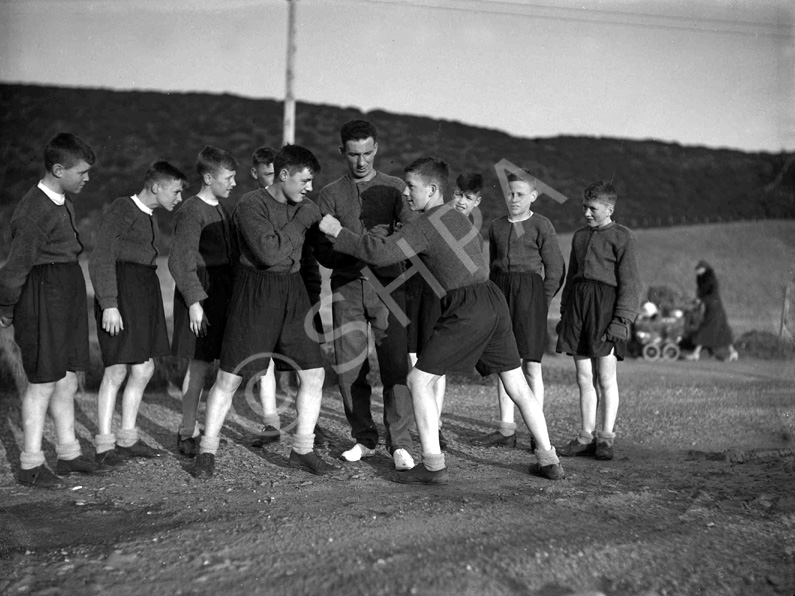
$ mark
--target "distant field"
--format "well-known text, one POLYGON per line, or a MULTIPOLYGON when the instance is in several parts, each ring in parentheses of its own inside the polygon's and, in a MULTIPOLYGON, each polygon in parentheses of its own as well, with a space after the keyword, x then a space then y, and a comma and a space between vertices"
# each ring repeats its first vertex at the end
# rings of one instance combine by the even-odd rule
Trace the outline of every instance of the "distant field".
MULTIPOLYGON (((665 285, 676 289, 691 297, 695 296, 695 264, 702 259, 713 265, 720 283, 721 295, 731 324, 737 336, 752 329, 778 333, 785 285, 795 277, 795 221, 770 220, 759 222, 742 222, 639 230, 635 231, 639 246, 639 264, 644 286, 665 285)), ((558 241, 568 262, 572 234, 561 234, 558 241)), ((550 310, 551 316, 557 316, 560 298, 556 298, 550 310)))

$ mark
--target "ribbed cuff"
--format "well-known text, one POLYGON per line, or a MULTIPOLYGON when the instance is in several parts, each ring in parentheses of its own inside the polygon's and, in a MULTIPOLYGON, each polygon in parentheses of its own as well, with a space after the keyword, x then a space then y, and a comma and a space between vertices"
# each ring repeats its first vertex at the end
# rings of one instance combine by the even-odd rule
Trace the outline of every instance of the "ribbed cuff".
POLYGON ((439 454, 432 454, 422 453, 422 462, 426 468, 430 471, 436 471, 441 470, 445 468, 445 457, 443 453, 439 454))
POLYGON ((215 455, 219 447, 220 443, 220 437, 210 437, 206 435, 203 435, 200 442, 200 453, 209 453, 215 455))
POLYGON ((55 450, 59 460, 71 461, 81 456, 81 452, 80 443, 76 440, 70 443, 60 444, 56 445, 55 450))
POLYGON ((96 453, 100 454, 111 450, 115 448, 116 442, 116 435, 112 433, 107 434, 101 434, 95 436, 96 453))
POLYGON ((23 451, 20 454, 20 467, 24 470, 29 470, 44 464, 45 462, 44 452, 42 451, 32 453, 23 451))
POLYGON ((498 431, 504 436, 508 437, 514 435, 517 427, 516 423, 512 423, 500 421, 498 425, 498 431))
POLYGON ((124 447, 130 447, 136 443, 139 439, 139 436, 137 428, 131 429, 120 429, 117 434, 117 442, 119 446, 124 447))
POLYGON ((315 435, 313 434, 308 434, 304 435, 294 434, 292 438, 292 450, 301 455, 305 455, 313 451, 315 435))
POLYGON ((536 449, 535 452, 539 465, 543 466, 559 464, 559 459, 553 446, 550 450, 546 451, 540 449, 536 449))

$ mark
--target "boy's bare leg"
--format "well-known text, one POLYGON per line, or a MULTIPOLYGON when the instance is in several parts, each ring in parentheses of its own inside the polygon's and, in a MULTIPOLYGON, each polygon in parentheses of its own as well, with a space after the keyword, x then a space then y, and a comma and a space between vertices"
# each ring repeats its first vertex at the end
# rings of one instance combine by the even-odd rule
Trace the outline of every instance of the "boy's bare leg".
POLYGON ((210 453, 214 454, 217 450, 220 439, 220 433, 224 422, 232 403, 234 395, 242 380, 242 377, 219 369, 215 382, 209 392, 207 399, 205 419, 205 433, 201 441, 200 453, 210 453))
POLYGON ((594 381, 595 376, 594 363, 591 358, 582 356, 574 356, 577 382, 579 387, 582 431, 593 435, 596 425, 596 421, 598 402, 597 390, 594 381))
POLYGON ((602 404, 603 422, 602 431, 609 434, 613 433, 619 405, 619 394, 617 380, 617 360, 614 354, 596 359, 598 386, 600 396, 602 404))
MULTIPOLYGON (((28 383, 22 402, 23 453, 32 454, 39 454, 42 450, 42 440, 48 407, 57 383, 28 383)), ((26 467, 23 461, 22 469, 30 469, 37 466, 26 467)))
POLYGON ((545 418, 540 404, 535 398, 528 385, 521 367, 498 374, 507 393, 519 409, 525 423, 535 439, 538 451, 548 451, 552 448, 549 438, 545 418))
POLYGON ((193 359, 190 362, 183 381, 182 390, 182 424, 181 429, 185 434, 185 438, 190 438, 193 434, 196 424, 196 418, 206 377, 212 363, 193 359))
POLYGON ((122 414, 120 431, 134 430, 136 427, 137 416, 146 386, 154 374, 155 366, 151 358, 143 363, 131 365, 129 376, 122 398, 122 414))
MULTIPOLYGON (((97 400, 98 408, 98 434, 101 436, 107 436, 111 434, 112 426, 112 420, 115 408, 117 394, 127 374, 127 365, 123 364, 118 364, 109 366, 104 369, 103 377, 99 388, 97 400)), ((98 445, 98 452, 101 452, 98 445)))
MULTIPOLYGON (((436 382, 434 386, 434 397, 439 415, 440 417, 443 409, 445 390, 446 392, 446 376, 440 376, 436 382)), ((441 429, 441 418, 439 424, 441 429)))
POLYGON ((541 363, 527 360, 523 360, 523 371, 529 387, 542 409, 543 410, 544 405, 545 393, 543 380, 541 363))
POLYGON ((75 426, 74 401, 78 386, 77 375, 73 372, 67 371, 65 377, 56 382, 49 403, 49 407, 55 427, 57 440, 59 445, 76 444, 75 426))
POLYGON ((297 371, 299 381, 299 387, 296 398, 297 422, 294 434, 302 436, 313 435, 320 411, 322 399, 322 391, 325 374, 324 368, 318 368, 297 371))
POLYGON ((441 457, 438 432, 439 428, 439 410, 434 395, 434 386, 441 376, 425 372, 414 367, 410 372, 407 379, 407 383, 411 394, 416 424, 422 449, 423 461, 428 455, 441 457))
POLYGON ((260 400, 263 410, 263 416, 267 417, 272 416, 278 416, 276 401, 276 384, 274 360, 271 358, 266 374, 259 378, 259 386, 260 400))

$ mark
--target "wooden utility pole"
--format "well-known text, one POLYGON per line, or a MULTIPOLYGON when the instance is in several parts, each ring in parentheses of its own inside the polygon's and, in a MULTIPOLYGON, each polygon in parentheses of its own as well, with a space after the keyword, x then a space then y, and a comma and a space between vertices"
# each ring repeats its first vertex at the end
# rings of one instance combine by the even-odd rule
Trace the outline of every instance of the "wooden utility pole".
POLYGON ((293 92, 294 70, 294 63, 296 51, 296 10, 297 0, 287 0, 288 4, 288 26, 287 45, 286 68, 286 85, 284 107, 283 132, 283 144, 293 144, 295 141, 295 100, 293 92))

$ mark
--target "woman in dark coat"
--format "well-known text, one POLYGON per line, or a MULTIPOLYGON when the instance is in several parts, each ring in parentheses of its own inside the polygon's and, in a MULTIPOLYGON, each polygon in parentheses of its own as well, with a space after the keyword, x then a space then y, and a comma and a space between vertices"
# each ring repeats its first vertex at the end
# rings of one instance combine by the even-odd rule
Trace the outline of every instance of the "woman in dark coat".
POLYGON ((703 321, 693 336, 691 341, 696 347, 687 360, 699 360, 702 348, 706 348, 719 358, 734 361, 738 359, 738 354, 733 345, 733 334, 728 322, 725 310, 720 297, 718 280, 711 266, 703 260, 696 265, 697 297, 703 307, 703 321))

